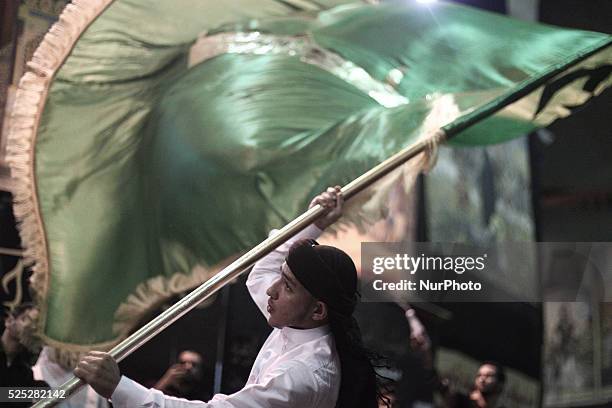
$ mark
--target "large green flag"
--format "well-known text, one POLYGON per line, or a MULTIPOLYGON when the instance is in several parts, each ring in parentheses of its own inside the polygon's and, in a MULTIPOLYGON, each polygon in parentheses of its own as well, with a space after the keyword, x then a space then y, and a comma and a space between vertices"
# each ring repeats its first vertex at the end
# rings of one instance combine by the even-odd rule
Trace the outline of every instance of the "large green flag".
POLYGON ((407 0, 376 5, 328 1, 233 0, 221 2, 194 0, 102 0, 75 2, 36 52, 31 68, 20 84, 9 144, 13 174, 20 186, 15 206, 30 261, 36 263, 32 284, 41 307, 40 329, 47 343, 68 351, 110 346, 125 337, 146 316, 171 296, 202 283, 226 261, 263 240, 269 230, 283 225, 305 209, 310 198, 329 184, 343 184, 429 132, 442 126, 459 128, 476 118, 481 122, 462 131, 451 142, 457 145, 496 143, 519 136, 562 117, 610 84, 612 57, 611 36, 523 22, 453 4, 440 3, 427 7, 407 0), (509 101, 508 97, 523 89, 530 92, 487 119, 482 113, 509 101))

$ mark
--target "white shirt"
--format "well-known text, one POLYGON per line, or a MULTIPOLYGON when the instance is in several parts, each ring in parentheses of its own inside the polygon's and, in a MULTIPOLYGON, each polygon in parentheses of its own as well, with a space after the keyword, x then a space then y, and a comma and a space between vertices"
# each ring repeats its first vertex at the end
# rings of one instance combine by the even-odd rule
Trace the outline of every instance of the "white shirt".
MULTIPOLYGON (((216 394, 210 402, 193 401, 167 396, 155 389, 147 389, 123 375, 111 398, 114 407, 180 408, 334 408, 340 387, 340 365, 333 338, 328 326, 318 328, 303 330, 288 328, 274 329, 260 350, 244 388, 231 395, 216 394)), ((268 319, 266 290, 280 277, 280 266, 284 260, 292 243, 301 238, 317 238, 322 232, 316 226, 311 225, 255 264, 247 280, 247 286, 253 299, 266 318, 268 319)))

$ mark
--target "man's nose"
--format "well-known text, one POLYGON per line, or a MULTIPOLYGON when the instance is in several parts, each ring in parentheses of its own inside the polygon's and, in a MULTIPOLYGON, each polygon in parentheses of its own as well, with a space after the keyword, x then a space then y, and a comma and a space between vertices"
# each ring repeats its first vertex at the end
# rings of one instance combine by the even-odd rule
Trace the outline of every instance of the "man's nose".
POLYGON ((267 289, 266 294, 270 297, 274 299, 276 299, 278 293, 276 289, 277 285, 280 280, 279 278, 277 281, 276 281, 267 289))

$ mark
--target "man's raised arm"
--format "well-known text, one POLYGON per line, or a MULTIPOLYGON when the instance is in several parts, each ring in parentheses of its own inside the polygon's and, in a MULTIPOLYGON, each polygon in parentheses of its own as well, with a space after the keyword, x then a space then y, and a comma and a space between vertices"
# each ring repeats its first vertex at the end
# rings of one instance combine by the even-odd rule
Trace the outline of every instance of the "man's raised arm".
MULTIPOLYGON (((268 296, 266 293, 267 289, 281 276, 280 268, 286 257, 292 244, 298 240, 308 238, 317 239, 325 228, 333 223, 341 216, 342 210, 343 198, 340 192, 340 186, 329 187, 327 191, 315 197, 310 203, 309 208, 319 204, 328 209, 328 213, 320 218, 314 223, 303 230, 256 263, 249 275, 246 284, 250 294, 256 304, 266 319, 270 316, 267 310, 267 304, 268 296)), ((276 230, 270 233, 274 234, 276 230)))

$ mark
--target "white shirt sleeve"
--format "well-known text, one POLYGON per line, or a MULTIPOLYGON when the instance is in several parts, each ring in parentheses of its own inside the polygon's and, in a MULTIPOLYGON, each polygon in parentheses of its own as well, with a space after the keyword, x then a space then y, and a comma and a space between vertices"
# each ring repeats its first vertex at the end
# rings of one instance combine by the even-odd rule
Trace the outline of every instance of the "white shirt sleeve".
POLYGON ((302 363, 294 361, 283 367, 279 367, 269 374, 264 382, 245 386, 242 390, 230 395, 216 395, 210 402, 192 401, 164 395, 160 390, 148 389, 124 376, 123 375, 111 398, 112 403, 115 408, 221 408, 301 408, 312 407, 318 392, 318 385, 311 370, 302 363))
MULTIPOLYGON (((285 259, 292 244, 298 240, 307 238, 316 239, 321 235, 322 231, 315 224, 310 225, 256 263, 249 275, 246 284, 252 298, 266 319, 270 316, 267 310, 267 305, 268 297, 265 292, 281 275, 280 268, 285 259)), ((273 235, 278 230, 273 230, 270 235, 273 235)))

